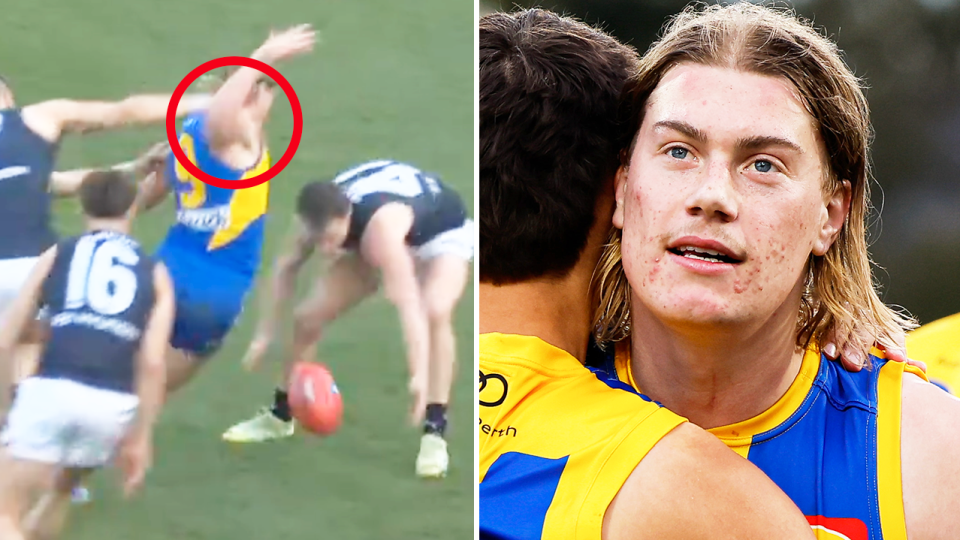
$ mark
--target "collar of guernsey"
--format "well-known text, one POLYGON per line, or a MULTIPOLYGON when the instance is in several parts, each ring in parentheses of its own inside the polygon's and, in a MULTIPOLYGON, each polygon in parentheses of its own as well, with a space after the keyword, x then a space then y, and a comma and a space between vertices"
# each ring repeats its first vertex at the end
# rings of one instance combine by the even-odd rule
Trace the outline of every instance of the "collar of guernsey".
POLYGON ((571 355, 535 337, 494 333, 479 335, 479 458, 480 538, 521 539, 600 539, 603 515, 624 482, 652 446, 684 420, 601 371, 586 368, 571 355))
MULTIPOLYGON (((758 466, 797 504, 821 539, 878 540, 906 540, 902 495, 900 446, 901 390, 904 373, 912 373, 926 379, 923 371, 903 363, 886 361, 882 351, 875 348, 870 351, 873 368, 855 373, 848 372, 839 363, 822 357, 817 346, 811 346, 804 355, 798 375, 783 396, 768 409, 756 416, 737 423, 708 430, 733 450, 758 466)), ((629 340, 617 344, 616 352, 605 370, 615 372, 617 379, 639 389, 631 370, 629 340)))

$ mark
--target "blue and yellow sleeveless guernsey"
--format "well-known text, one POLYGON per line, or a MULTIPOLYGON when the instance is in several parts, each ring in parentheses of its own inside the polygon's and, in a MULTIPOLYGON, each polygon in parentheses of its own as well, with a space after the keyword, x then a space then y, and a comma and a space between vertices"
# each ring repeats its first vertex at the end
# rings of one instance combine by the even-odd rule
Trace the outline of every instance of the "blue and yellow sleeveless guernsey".
MULTIPOLYGON (((233 190, 210 186, 195 178, 171 155, 165 175, 176 198, 177 218, 157 253, 170 270, 177 294, 177 317, 171 342, 174 347, 202 355, 214 352, 241 312, 244 299, 252 285, 261 261, 269 193, 269 182, 250 188, 233 190)), ((212 153, 204 132, 205 113, 187 117, 179 138, 180 145, 187 157, 203 171, 215 177, 230 180, 246 179, 266 171, 270 166, 269 154, 265 148, 256 164, 248 169, 237 169, 226 165, 212 153)))
MULTIPOLYGON (((900 436, 901 387, 905 371, 924 377, 921 371, 902 363, 885 361, 880 350, 871 350, 872 369, 849 373, 838 363, 822 357, 816 348, 810 348, 803 358, 799 374, 787 391, 774 405, 756 417, 734 424, 708 430, 763 471, 789 496, 805 515, 820 540, 906 540, 901 481, 900 436)), ((634 388, 638 388, 631 374, 629 343, 618 343, 615 359, 611 355, 603 369, 634 388)))
POLYGON ((604 512, 634 468, 656 443, 685 420, 602 373, 584 367, 573 356, 534 337, 493 333, 480 335, 479 408, 479 484, 480 538, 510 540, 557 539, 600 540, 604 512))
POLYGON ((930 381, 956 396, 960 396, 960 312, 927 324, 915 330, 907 335, 906 344, 909 357, 927 363, 927 375, 930 381))

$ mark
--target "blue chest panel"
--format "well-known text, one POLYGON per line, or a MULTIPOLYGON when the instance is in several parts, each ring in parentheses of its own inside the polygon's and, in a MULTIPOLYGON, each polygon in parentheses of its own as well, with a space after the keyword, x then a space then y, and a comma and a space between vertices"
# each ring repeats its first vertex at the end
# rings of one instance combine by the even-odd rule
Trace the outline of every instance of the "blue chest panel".
POLYGON ((884 361, 874 359, 877 365, 870 371, 848 373, 838 363, 822 359, 816 379, 804 402, 784 423, 769 431, 754 436, 748 458, 785 491, 806 516, 861 521, 863 526, 849 521, 846 526, 869 534, 855 538, 878 540, 883 539, 880 523, 877 477, 877 376, 884 361))

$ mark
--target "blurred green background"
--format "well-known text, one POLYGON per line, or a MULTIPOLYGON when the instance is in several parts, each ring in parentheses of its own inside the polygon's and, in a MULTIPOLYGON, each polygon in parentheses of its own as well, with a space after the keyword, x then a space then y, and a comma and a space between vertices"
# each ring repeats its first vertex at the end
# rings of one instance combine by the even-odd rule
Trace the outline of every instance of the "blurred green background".
MULTIPOLYGON (((904 307, 924 324, 960 311, 960 118, 960 0, 795 0, 777 2, 773 5, 793 7, 835 39, 855 73, 865 80, 875 129, 873 202, 876 210, 871 217, 871 253, 878 266, 874 271, 882 286, 881 296, 886 303, 904 307)), ((482 2, 482 10, 536 6, 575 16, 605 29, 643 53, 654 40, 669 18, 689 3, 683 0, 492 0, 482 2)))
MULTIPOLYGON (((321 44, 312 55, 277 66, 298 93, 304 116, 303 137, 297 154, 286 170, 273 180, 265 271, 289 223, 292 202, 299 186, 365 160, 385 157, 406 161, 438 174, 462 193, 468 208, 473 208, 473 39, 476 24, 471 3, 433 0, 414 2, 325 0, 275 0, 267 2, 212 0, 171 0, 156 2, 50 0, 6 3, 0 25, 0 47, 5 53, 0 72, 10 80, 20 105, 51 98, 118 99, 135 92, 170 92, 187 73, 205 61, 226 55, 249 55, 273 28, 309 22, 321 31, 321 44)), ((142 497, 128 503, 120 502, 111 471, 93 482, 94 503, 77 511, 67 539, 137 538, 143 540, 268 538, 272 539, 471 538, 473 529, 473 398, 468 376, 473 366, 473 288, 469 287, 457 312, 459 371, 449 434, 452 455, 450 477, 438 482, 419 481, 413 473, 420 432, 406 424, 407 399, 404 351, 399 324, 392 308, 381 297, 367 303, 326 330, 319 355, 332 369, 345 400, 345 421, 339 433, 325 440, 299 435, 292 441, 232 448, 219 440, 224 429, 255 412, 271 398, 276 368, 257 375, 244 374, 239 365, 256 315, 256 302, 249 300, 243 320, 198 380, 174 398, 164 415, 157 436, 157 461, 142 497)), ((126 160, 165 137, 162 125, 151 128, 65 139, 58 168, 103 165, 126 160)), ((152 249, 173 219, 172 200, 138 222, 135 233, 152 249)), ((292 128, 289 105, 279 96, 268 134, 275 159, 286 149, 292 128)), ((75 201, 57 203, 58 229, 71 235, 81 227, 75 201)))

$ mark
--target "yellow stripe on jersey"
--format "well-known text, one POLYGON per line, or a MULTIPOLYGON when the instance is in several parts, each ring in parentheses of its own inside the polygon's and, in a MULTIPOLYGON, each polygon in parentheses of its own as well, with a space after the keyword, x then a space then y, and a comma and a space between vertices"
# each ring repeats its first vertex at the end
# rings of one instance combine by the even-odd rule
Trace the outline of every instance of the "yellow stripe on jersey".
MULTIPOLYGON (((179 160, 176 160, 175 167, 175 173, 178 181, 182 183, 188 183, 192 189, 188 192, 182 193, 179 196, 181 206, 185 209, 196 209, 202 207, 206 201, 206 191, 207 185, 189 173, 179 160)), ((193 137, 187 134, 183 134, 179 141, 183 152, 190 162, 197 164, 193 137)))
MULTIPOLYGON (((235 190, 230 203, 230 211, 229 226, 216 232, 210 240, 209 249, 214 249, 228 244, 240 236, 249 225, 266 214, 268 208, 269 190, 269 182, 265 182, 260 185, 248 188, 235 190)), ((244 174, 241 180, 251 178, 265 172, 270 169, 271 164, 269 152, 265 150, 258 164, 244 174)))
POLYGON ((934 321, 921 327, 908 334, 906 342, 908 356, 913 359, 925 362, 928 368, 927 373, 929 380, 942 384, 954 395, 960 396, 960 313, 934 321))
POLYGON ((542 538, 596 540, 601 538, 603 517, 609 505, 640 461, 660 439, 686 420, 643 398, 618 382, 613 386, 579 363, 573 356, 534 337, 492 333, 479 335, 480 375, 479 463, 481 528, 488 532, 521 525, 540 531, 542 538), (531 493, 530 475, 537 462, 560 462, 559 477, 554 483, 546 482, 531 493), (527 498, 522 505, 517 505, 515 498, 522 492, 527 498), (533 512, 543 500, 547 506, 533 512))
POLYGON ((897 362, 887 362, 881 369, 878 380, 877 445, 877 483, 881 526, 884 540, 907 540, 902 490, 901 453, 901 410, 902 382, 905 364, 897 362))

